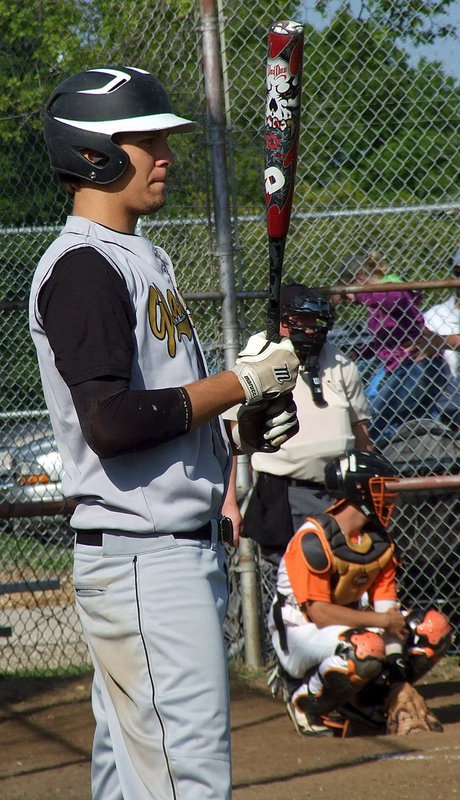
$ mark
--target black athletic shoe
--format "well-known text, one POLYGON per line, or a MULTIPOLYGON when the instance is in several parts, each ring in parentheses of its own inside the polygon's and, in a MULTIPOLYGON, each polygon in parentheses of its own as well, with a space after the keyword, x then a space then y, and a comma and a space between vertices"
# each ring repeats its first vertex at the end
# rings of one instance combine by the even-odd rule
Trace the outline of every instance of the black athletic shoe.
POLYGON ((327 726, 321 718, 298 710, 290 700, 286 705, 287 711, 290 718, 293 723, 297 733, 303 736, 322 736, 331 734, 331 728, 327 726))

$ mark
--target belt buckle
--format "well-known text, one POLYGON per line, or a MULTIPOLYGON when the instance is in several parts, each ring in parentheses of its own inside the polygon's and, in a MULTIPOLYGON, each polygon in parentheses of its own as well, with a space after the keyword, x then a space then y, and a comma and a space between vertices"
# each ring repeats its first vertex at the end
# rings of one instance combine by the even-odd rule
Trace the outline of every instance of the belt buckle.
POLYGON ((221 516, 218 522, 218 539, 222 542, 228 544, 233 544, 233 525, 232 521, 229 517, 225 516, 221 516))

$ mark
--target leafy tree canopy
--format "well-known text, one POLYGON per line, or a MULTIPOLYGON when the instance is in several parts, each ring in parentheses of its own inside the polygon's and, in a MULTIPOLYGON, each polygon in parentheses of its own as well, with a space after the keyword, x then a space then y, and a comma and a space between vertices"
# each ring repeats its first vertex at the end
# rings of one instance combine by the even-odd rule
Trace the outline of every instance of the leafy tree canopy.
MULTIPOLYGON (((445 36, 451 32, 436 23, 453 0, 364 0, 359 4, 353 0, 343 6, 321 33, 306 24, 306 55, 299 188, 314 205, 376 201, 440 198, 452 189, 446 164, 450 162, 450 176, 457 174, 458 90, 439 68, 423 61, 417 69, 409 66, 406 52, 395 44, 403 34, 417 40, 434 35, 445 36)), ((109 0, 31 0, 0 0, 0 90, 3 193, 0 197, 0 212, 3 226, 60 222, 63 198, 51 176, 41 132, 43 106, 53 87, 65 76, 95 64, 128 63, 156 71, 170 91, 173 104, 179 112, 204 122, 202 91, 199 10, 196 0, 131 0, 115 5, 109 0)), ((223 4, 222 39, 227 66, 229 139, 232 149, 239 206, 261 208, 263 204, 261 176, 265 45, 268 26, 280 9, 272 0, 260 0, 256 3, 235 0, 223 4)), ((200 157, 191 160, 187 150, 191 146, 179 137, 173 141, 181 168, 174 171, 175 187, 167 213, 175 213, 187 202, 190 209, 205 211, 208 201, 209 170, 203 153, 205 127, 192 145, 200 150, 200 157)), ((283 17, 299 18, 299 3, 286 3, 282 8, 283 17)), ((316 7, 325 13, 338 5, 331 0, 320 0, 316 7)))
MULTIPOLYGON (((452 25, 446 24, 443 18, 444 14, 456 0, 405 0, 401 2, 397 0, 345 0, 342 5, 343 9, 353 14, 360 20, 373 19, 378 26, 388 30, 395 38, 400 37, 409 39, 415 43, 426 44, 432 42, 437 38, 444 38, 455 35, 455 30, 452 25)), ((325 15, 338 6, 336 0, 316 0, 315 5, 316 10, 325 15)))
MULTIPOLYGON (((408 55, 386 28, 369 19, 359 19, 344 6, 321 32, 306 24, 301 132, 296 193, 308 208, 322 208, 415 202, 434 202, 459 196, 458 174, 459 170, 458 113, 460 91, 453 79, 446 76, 438 65, 423 61, 416 67, 410 66, 408 55)), ((262 163, 264 84, 259 73, 257 89, 254 81, 238 83, 236 73, 230 77, 230 85, 235 88, 231 106, 237 157, 235 163, 240 200, 248 207, 263 207, 263 189, 261 179, 250 166, 262 163)))

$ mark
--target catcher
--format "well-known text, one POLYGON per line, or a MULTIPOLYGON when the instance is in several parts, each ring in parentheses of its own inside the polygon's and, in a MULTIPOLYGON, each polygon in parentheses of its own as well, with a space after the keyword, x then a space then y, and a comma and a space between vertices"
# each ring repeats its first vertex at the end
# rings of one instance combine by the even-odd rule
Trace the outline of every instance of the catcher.
POLYGON ((362 721, 393 734, 406 734, 429 730, 442 731, 441 725, 412 684, 427 672, 446 653, 451 641, 451 627, 445 616, 435 609, 400 611, 397 595, 395 547, 387 531, 396 499, 396 491, 388 491, 388 483, 398 478, 390 461, 375 453, 353 449, 328 463, 325 469, 325 483, 330 495, 337 499, 326 511, 307 518, 291 540, 278 570, 276 592, 269 614, 269 628, 279 664, 269 681, 275 694, 281 680, 289 714, 298 732, 304 735, 329 733, 336 727, 345 735, 351 718, 362 721))

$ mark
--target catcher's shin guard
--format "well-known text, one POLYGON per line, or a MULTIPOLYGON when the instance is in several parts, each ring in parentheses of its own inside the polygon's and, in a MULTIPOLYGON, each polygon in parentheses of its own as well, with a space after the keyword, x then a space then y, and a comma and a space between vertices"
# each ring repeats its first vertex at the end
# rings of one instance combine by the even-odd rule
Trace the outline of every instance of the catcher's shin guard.
POLYGON ((447 651, 450 645, 452 636, 452 629, 448 620, 442 613, 435 609, 424 611, 418 608, 414 608, 407 615, 407 622, 410 632, 406 646, 409 671, 409 679, 411 683, 416 681, 430 670, 435 664, 447 651))
POLYGON ((383 639, 379 634, 363 628, 346 630, 339 636, 341 640, 334 655, 327 657, 309 677, 292 695, 292 700, 301 711, 317 715, 324 715, 341 705, 356 694, 371 679, 379 675, 381 671, 385 654, 383 639))

